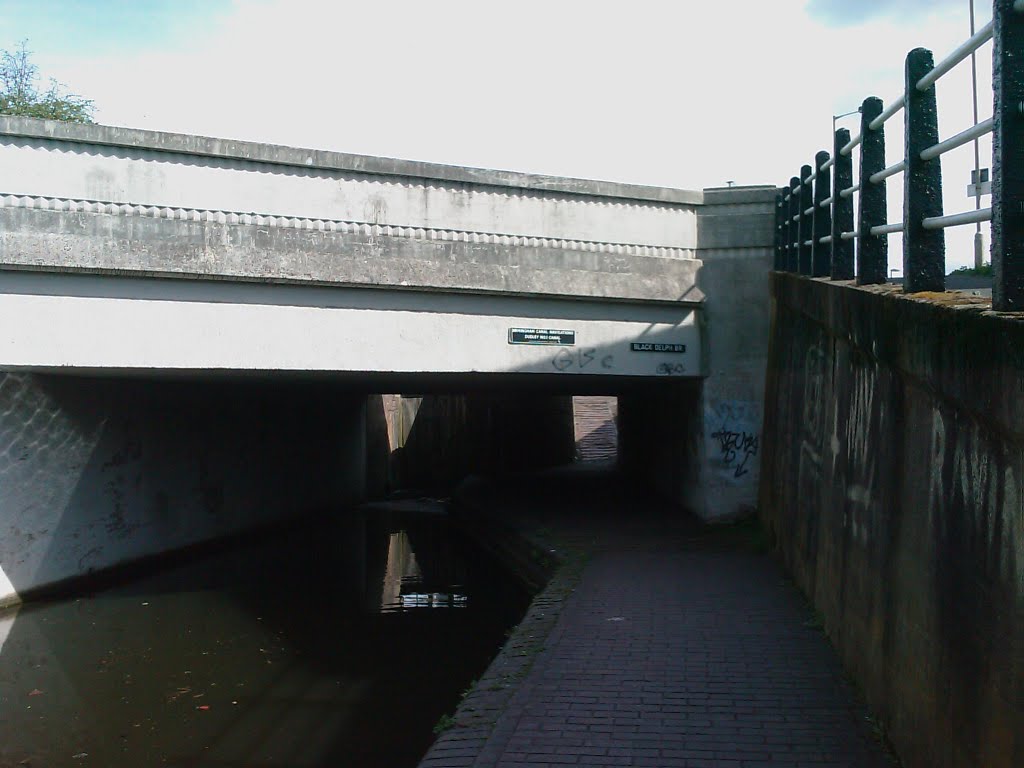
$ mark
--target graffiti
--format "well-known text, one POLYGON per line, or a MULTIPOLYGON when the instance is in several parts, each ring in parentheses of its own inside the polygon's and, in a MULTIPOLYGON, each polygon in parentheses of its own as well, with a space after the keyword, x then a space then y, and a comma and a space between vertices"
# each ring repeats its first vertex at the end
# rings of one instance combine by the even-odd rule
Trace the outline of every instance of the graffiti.
POLYGON ((680 375, 685 373, 685 366, 681 363, 673 363, 663 362, 658 365, 656 371, 658 375, 680 375))
POLYGON ((738 478, 749 473, 748 463, 752 457, 757 455, 759 447, 759 436, 744 430, 738 430, 730 429, 724 422, 719 429, 711 434, 712 438, 716 440, 720 455, 720 459, 726 468, 733 469, 733 477, 738 478))
POLYGON ((759 468, 760 431, 761 425, 760 407, 758 403, 744 400, 711 400, 705 407, 704 419, 708 466, 721 480, 734 485, 749 485, 756 482, 759 468))
POLYGON ((563 349, 552 359, 551 363, 554 368, 559 371, 564 371, 573 366, 575 359, 573 353, 563 349))
MULTIPOLYGON (((580 349, 575 352, 565 349, 560 350, 551 361, 552 366, 561 373, 573 368, 584 369, 598 359, 596 347, 588 349, 580 349)), ((605 369, 614 368, 614 355, 605 355, 600 361, 600 366, 605 369)))

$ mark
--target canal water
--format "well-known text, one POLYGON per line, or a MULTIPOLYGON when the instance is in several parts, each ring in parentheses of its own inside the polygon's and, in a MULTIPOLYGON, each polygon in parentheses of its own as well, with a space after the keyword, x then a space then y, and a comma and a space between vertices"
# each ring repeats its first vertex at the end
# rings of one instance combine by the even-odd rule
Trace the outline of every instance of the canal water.
POLYGON ((526 608, 530 596, 460 535, 444 514, 377 509, 339 515, 334 523, 300 527, 193 559, 75 599, 31 604, 0 616, 0 766, 203 766, 229 768, 257 766, 415 766, 433 739, 433 726, 456 707, 462 691, 484 670, 526 608))

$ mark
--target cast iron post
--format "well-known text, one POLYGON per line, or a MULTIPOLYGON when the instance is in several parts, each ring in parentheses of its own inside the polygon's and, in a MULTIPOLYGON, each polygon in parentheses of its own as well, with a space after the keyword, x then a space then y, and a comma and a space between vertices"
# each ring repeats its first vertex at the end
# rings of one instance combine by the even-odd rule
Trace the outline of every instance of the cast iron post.
POLYGON ((784 216, 783 205, 783 191, 780 189, 777 193, 775 201, 775 225, 774 238, 775 246, 774 271, 783 271, 785 268, 785 257, 783 249, 784 236, 783 229, 784 216))
POLYGON ((812 190, 808 180, 812 173, 811 165, 803 165, 801 169, 799 183, 798 204, 799 218, 798 237, 799 271, 801 275, 812 275, 811 250, 809 243, 813 235, 811 230, 812 218, 810 214, 805 213, 812 205, 812 190))
POLYGON ((925 230, 922 223, 925 218, 942 216, 941 159, 921 160, 921 152, 939 142, 935 88, 934 84, 922 92, 917 87, 917 82, 934 68, 932 53, 926 49, 916 48, 907 55, 905 70, 905 142, 903 258, 904 292, 934 291, 941 292, 945 290, 945 234, 943 229, 925 230))
POLYGON ((821 243, 821 239, 831 234, 831 212, 829 207, 823 207, 822 203, 828 198, 831 190, 831 170, 822 168, 830 158, 830 154, 826 151, 819 151, 815 157, 816 178, 814 186, 812 223, 812 277, 829 277, 830 269, 831 245, 821 243))
POLYGON ((876 97, 870 97, 864 100, 861 112, 860 193, 858 237, 859 241, 857 279, 858 285, 885 283, 887 279, 887 235, 872 235, 870 231, 872 227, 885 224, 887 216, 887 200, 885 183, 872 184, 869 177, 885 168, 884 125, 873 131, 869 127, 870 122, 884 111, 882 101, 876 97))
POLYGON ((991 255, 994 273, 993 308, 998 311, 1024 311, 1024 13, 1014 11, 1014 0, 995 0, 993 11, 993 76, 994 110, 991 243, 991 255))
POLYGON ((789 205, 787 213, 788 239, 788 272, 799 273, 798 245, 799 233, 799 220, 798 216, 799 200, 799 189, 800 179, 796 177, 791 177, 790 182, 789 205))
POLYGON ((840 149, 850 141, 850 133, 846 128, 835 130, 834 143, 833 201, 832 205, 831 280, 852 280, 854 276, 854 240, 842 240, 841 232, 855 232, 853 196, 843 198, 840 194, 841 190, 851 187, 853 183, 853 171, 852 154, 843 156, 840 149))

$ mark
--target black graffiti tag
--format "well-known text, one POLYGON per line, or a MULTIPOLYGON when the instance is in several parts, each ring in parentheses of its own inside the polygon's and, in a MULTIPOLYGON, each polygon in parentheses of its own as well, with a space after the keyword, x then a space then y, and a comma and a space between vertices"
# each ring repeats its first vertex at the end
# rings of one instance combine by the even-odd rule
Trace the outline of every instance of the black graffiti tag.
POLYGON ((663 362, 658 364, 656 371, 658 375, 681 375, 685 373, 685 366, 681 363, 671 363, 663 362))
POLYGON ((717 441, 722 460, 726 467, 734 470, 734 477, 739 478, 751 471, 746 468, 750 458, 757 455, 759 446, 759 437, 755 434, 741 430, 737 431, 729 429, 723 422, 722 427, 710 436, 717 441))
MULTIPOLYGON (((597 359, 597 348, 578 349, 575 354, 567 349, 560 350, 551 361, 552 366, 558 371, 563 372, 575 366, 582 370, 592 363, 597 359)), ((614 355, 606 355, 601 359, 600 363, 603 368, 609 369, 614 367, 614 355)))
POLYGON ((561 349, 552 360, 551 363, 558 371, 564 371, 573 365, 575 361, 573 354, 567 350, 561 349))

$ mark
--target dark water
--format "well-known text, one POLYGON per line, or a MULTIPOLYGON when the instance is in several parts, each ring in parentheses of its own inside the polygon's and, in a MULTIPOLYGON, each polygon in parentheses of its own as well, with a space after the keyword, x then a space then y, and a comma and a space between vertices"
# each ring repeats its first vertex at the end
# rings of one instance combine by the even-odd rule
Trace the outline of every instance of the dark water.
POLYGON ((444 516, 368 512, 340 517, 335 524, 296 530, 178 566, 74 600, 28 605, 12 616, 0 614, 0 766, 380 766, 414 766, 433 739, 432 727, 442 715, 452 712, 462 691, 482 672, 526 607, 528 595, 457 535, 444 516))

